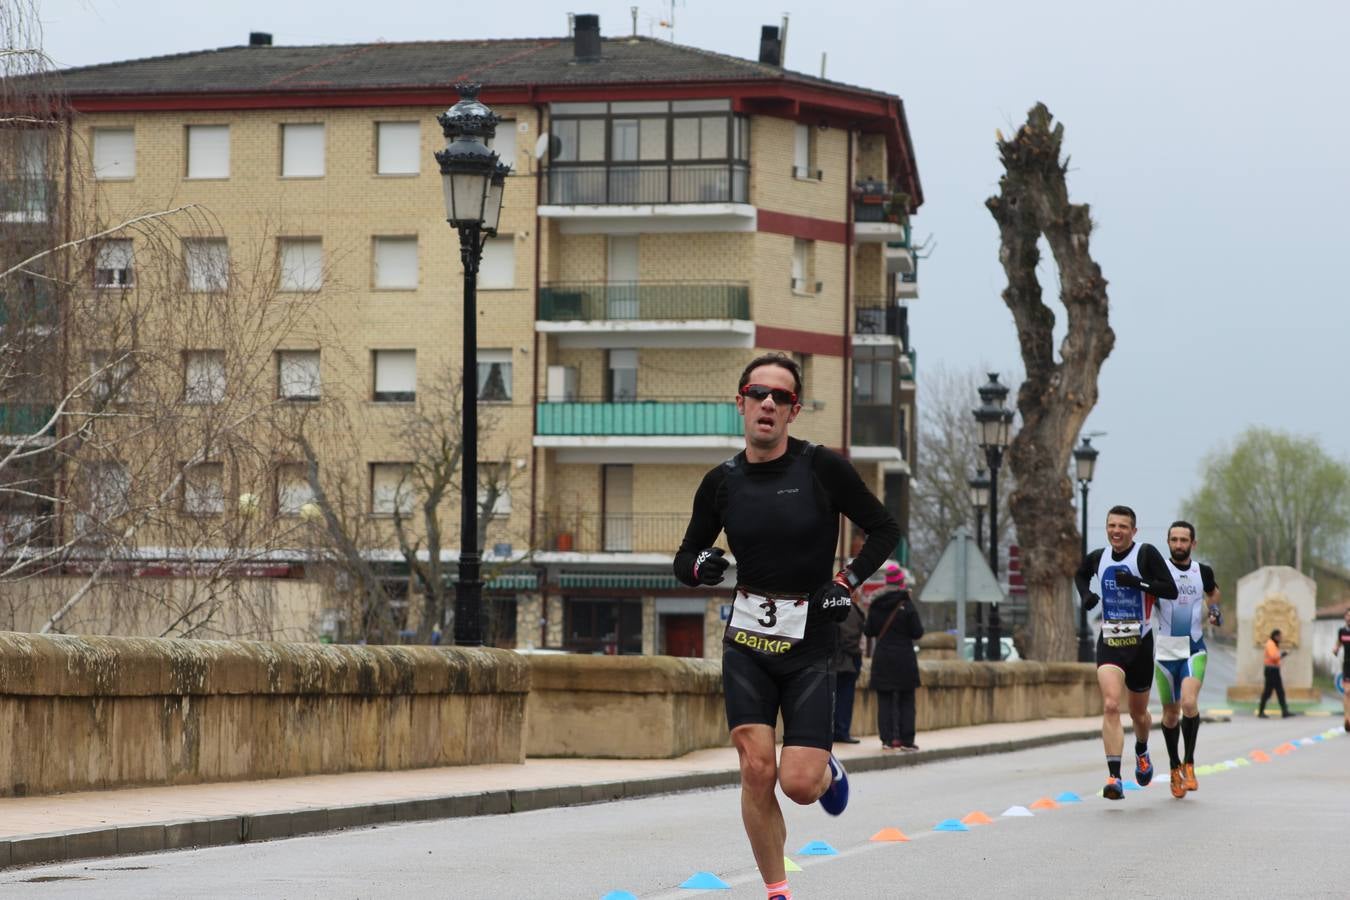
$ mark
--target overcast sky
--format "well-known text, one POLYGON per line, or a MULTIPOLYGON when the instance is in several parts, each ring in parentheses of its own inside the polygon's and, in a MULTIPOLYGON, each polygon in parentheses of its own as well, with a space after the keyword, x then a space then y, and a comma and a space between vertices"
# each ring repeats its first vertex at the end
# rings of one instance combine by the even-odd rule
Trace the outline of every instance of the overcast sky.
MULTIPOLYGON (((920 269, 921 297, 911 309, 912 341, 918 352, 920 386, 925 367, 1021 369, 1010 315, 1002 302, 997 231, 982 203, 997 187, 996 127, 1010 133, 1039 99, 1065 124, 1072 200, 1089 203, 1097 226, 1092 250, 1108 281, 1116 348, 1102 370, 1100 401, 1088 423, 1101 454, 1091 496, 1092 542, 1101 545, 1105 506, 1121 501, 1139 510, 1142 539, 1162 544, 1165 527, 1198 484, 1201 457, 1256 423, 1318 438, 1332 455, 1345 460, 1350 439, 1345 366, 1336 363, 1350 334, 1343 255, 1347 253, 1350 137, 1350 4, 1306 0, 1274 7, 1250 1, 1092 3, 1081 0, 948 0, 785 2, 688 0, 675 6, 675 41, 754 58, 759 28, 790 12, 787 67, 818 75, 825 53, 829 78, 898 94, 905 102, 926 199, 915 222, 916 236, 932 235, 937 249, 920 269)), ((451 4, 397 0, 192 3, 145 0, 47 0, 42 5, 47 52, 63 67, 243 44, 250 30, 271 31, 277 44, 565 35, 567 6, 534 0, 451 4)), ((606 36, 631 31, 630 3, 591 2, 570 11, 598 13, 606 36)), ((643 0, 639 32, 671 37, 659 24, 670 5, 643 0)))

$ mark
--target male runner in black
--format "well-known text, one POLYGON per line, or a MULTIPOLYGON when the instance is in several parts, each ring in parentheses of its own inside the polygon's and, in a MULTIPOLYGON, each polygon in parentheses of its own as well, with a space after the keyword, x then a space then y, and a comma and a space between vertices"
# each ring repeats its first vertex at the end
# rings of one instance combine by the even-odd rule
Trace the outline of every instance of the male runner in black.
POLYGON ((736 405, 744 420, 745 450, 707 473, 695 495, 692 517, 673 565, 676 578, 690 586, 720 583, 729 564, 713 543, 723 530, 738 567, 733 612, 724 635, 723 676, 727 717, 740 762, 742 819, 770 900, 791 900, 784 867, 786 828, 775 794, 776 782, 790 800, 803 805, 819 801, 829 814, 839 815, 848 801, 848 785, 844 769, 832 755, 834 679, 830 666, 839 621, 849 614, 852 590, 880 566, 899 541, 899 527, 847 460, 831 450, 789 437, 787 428, 800 412, 801 377, 796 362, 779 353, 753 359, 741 375, 736 405), (850 564, 834 575, 840 513, 868 534, 861 550, 850 564), (782 758, 775 760, 775 726, 781 709, 784 726, 782 758))
POLYGON ((1120 701, 1127 688, 1129 693, 1128 707, 1134 728, 1136 758, 1136 781, 1142 786, 1151 782, 1154 770, 1148 753, 1147 742, 1152 720, 1147 706, 1153 680, 1154 652, 1151 622, 1156 598, 1176 599, 1178 590, 1160 552, 1150 544, 1135 544, 1137 530, 1135 512, 1127 506, 1113 506, 1108 512, 1106 528, 1110 554, 1099 548, 1086 555, 1075 576, 1075 585, 1086 610, 1103 601, 1102 627, 1097 641, 1097 673, 1104 706, 1102 734, 1109 775, 1102 796, 1115 801, 1123 798, 1124 790, 1120 774, 1120 763, 1125 737, 1120 719, 1120 701), (1102 596, 1089 591, 1092 577, 1097 576, 1102 596))
POLYGON ((1344 726, 1346 731, 1350 733, 1350 609, 1345 614, 1345 626, 1339 629, 1337 633, 1337 642, 1333 652, 1334 655, 1341 655, 1343 668, 1342 683, 1344 726))

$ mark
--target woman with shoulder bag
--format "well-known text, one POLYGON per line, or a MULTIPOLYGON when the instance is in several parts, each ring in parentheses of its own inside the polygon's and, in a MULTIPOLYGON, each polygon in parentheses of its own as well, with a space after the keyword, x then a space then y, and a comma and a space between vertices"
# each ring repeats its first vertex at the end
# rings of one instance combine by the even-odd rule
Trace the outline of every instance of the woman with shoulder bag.
POLYGON ((915 743, 915 691, 920 685, 920 677, 913 643, 925 633, 920 617, 906 586, 904 571, 895 562, 888 562, 884 568, 887 587, 873 597, 864 630, 865 635, 876 638, 871 667, 871 686, 878 695, 878 727, 883 749, 911 751, 919 749, 915 743))

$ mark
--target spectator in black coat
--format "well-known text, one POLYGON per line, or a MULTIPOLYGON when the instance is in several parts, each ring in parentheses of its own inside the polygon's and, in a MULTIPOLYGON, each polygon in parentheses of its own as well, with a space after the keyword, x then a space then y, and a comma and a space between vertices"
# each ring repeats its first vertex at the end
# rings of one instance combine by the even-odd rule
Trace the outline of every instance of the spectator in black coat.
POLYGON ((883 748, 910 751, 919 749, 915 743, 915 692, 921 682, 913 643, 924 634, 924 629, 915 604, 906 588, 905 573, 897 563, 889 562, 884 567, 887 587, 873 597, 864 629, 865 635, 876 638, 871 665, 871 686, 878 694, 878 728, 883 748))

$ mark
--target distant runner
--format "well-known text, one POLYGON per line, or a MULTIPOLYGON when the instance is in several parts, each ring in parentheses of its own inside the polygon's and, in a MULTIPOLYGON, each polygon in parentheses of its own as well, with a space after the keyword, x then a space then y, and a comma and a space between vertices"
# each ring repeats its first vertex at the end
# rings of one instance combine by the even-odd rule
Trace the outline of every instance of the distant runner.
POLYGON ((1337 635, 1337 643, 1333 652, 1341 656, 1343 669, 1342 678, 1343 710, 1345 730, 1350 733, 1350 608, 1345 612, 1345 626, 1339 629, 1337 635))
POLYGON ((800 412, 801 374, 795 361, 778 353, 753 359, 740 376, 736 405, 744 421, 746 449, 706 474, 696 493, 691 520, 673 564, 676 577, 687 586, 720 584, 729 563, 713 544, 722 531, 736 560, 738 576, 731 615, 725 632, 722 668, 727 720, 740 760, 742 818, 769 900, 791 900, 785 869, 786 825, 774 791, 776 783, 797 804, 819 803, 831 815, 840 815, 849 801, 845 769, 832 754, 835 679, 831 664, 839 623, 851 613, 851 593, 881 565, 899 543, 899 526, 845 458, 829 449, 789 437, 787 428, 800 412), (833 575, 841 513, 868 534, 853 562, 833 575), (782 758, 775 759, 775 725, 781 711, 783 722, 782 758))
POLYGON ((1198 700, 1206 669, 1207 650, 1204 638, 1205 621, 1216 626, 1221 624, 1220 597, 1212 568, 1190 559, 1196 543, 1194 525, 1178 520, 1169 527, 1167 539, 1170 557, 1166 562, 1177 588, 1176 600, 1159 599, 1155 655, 1159 694, 1163 707, 1163 732, 1169 757, 1171 794, 1179 800, 1189 791, 1199 790, 1194 768, 1194 750, 1200 724, 1198 700), (1184 764, 1179 755, 1178 743, 1182 735, 1185 741, 1184 764))
POLYGON ((1153 678, 1154 651, 1151 621, 1156 598, 1176 599, 1177 588, 1159 551, 1150 544, 1135 544, 1136 515, 1129 506, 1113 506, 1107 514, 1106 531, 1111 553, 1098 549, 1086 555, 1075 576, 1075 584, 1085 609, 1090 610, 1102 601, 1103 615, 1096 651, 1098 681, 1104 704, 1102 735, 1109 775, 1102 795, 1109 800, 1121 800, 1125 794, 1120 769, 1125 737, 1119 715, 1122 695, 1129 689, 1128 709, 1134 726, 1137 782, 1142 786, 1151 783, 1154 771, 1148 751, 1147 742, 1152 719, 1147 706, 1153 678), (1094 576, 1098 579, 1101 597, 1089 590, 1094 576))

